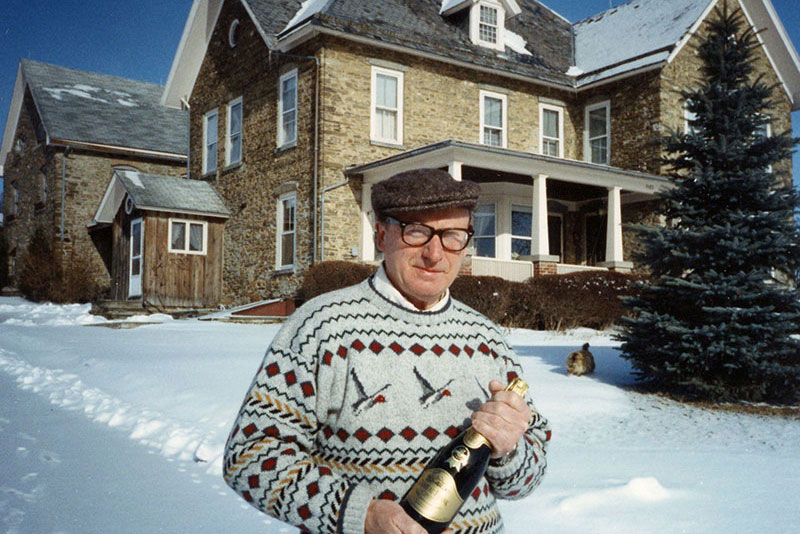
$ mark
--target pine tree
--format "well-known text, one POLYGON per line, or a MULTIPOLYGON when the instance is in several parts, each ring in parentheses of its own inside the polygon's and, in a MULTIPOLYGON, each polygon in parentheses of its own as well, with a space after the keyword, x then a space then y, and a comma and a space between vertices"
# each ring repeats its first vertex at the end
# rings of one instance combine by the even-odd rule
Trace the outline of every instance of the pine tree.
POLYGON ((652 276, 639 295, 625 301, 632 314, 623 321, 622 350, 639 379, 665 390, 718 401, 732 400, 794 402, 800 397, 800 292, 789 281, 800 268, 800 238, 794 217, 800 204, 797 191, 780 183, 773 166, 789 157, 800 139, 793 139, 788 132, 765 136, 773 88, 754 72, 753 62, 760 43, 739 10, 731 11, 726 6, 715 10, 707 24, 708 35, 697 50, 703 65, 699 87, 682 93, 693 119, 688 132, 674 132, 664 140, 667 162, 675 188, 665 193, 660 211, 667 225, 638 228, 643 251, 636 259, 648 267, 652 276))

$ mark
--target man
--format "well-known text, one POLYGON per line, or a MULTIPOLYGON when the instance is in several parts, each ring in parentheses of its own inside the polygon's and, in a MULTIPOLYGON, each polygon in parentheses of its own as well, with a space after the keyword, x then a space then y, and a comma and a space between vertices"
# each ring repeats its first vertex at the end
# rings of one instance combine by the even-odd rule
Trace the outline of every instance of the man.
POLYGON ((421 169, 401 173, 373 186, 372 203, 376 218, 377 246, 385 258, 377 273, 360 284, 314 298, 296 311, 274 338, 239 413, 225 450, 224 479, 251 504, 271 515, 313 533, 372 534, 426 534, 424 530, 397 503, 435 453, 469 423, 492 443, 493 455, 484 478, 464 504, 450 528, 488 533, 503 531, 495 498, 523 498, 539 484, 545 468, 545 448, 550 435, 547 423, 523 398, 502 390, 507 382, 522 373, 518 361, 494 323, 449 296, 449 287, 457 275, 472 233, 470 221, 480 190, 476 183, 454 181, 447 172, 435 169, 421 169))

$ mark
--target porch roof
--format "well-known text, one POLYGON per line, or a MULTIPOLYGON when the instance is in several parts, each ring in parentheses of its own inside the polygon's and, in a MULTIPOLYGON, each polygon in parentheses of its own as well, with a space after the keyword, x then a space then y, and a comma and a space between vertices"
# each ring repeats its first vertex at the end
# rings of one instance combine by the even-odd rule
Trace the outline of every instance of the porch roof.
POLYGON ((137 209, 147 211, 164 211, 212 217, 229 218, 231 214, 218 192, 207 182, 140 173, 134 171, 116 170, 108 186, 103 199, 90 226, 112 223, 126 195, 129 196, 137 209))
POLYGON ((542 175, 562 181, 604 188, 618 187, 627 191, 652 195, 673 187, 669 179, 661 176, 622 169, 615 167, 509 149, 470 143, 451 139, 428 145, 368 163, 349 167, 345 171, 345 175, 362 175, 365 183, 376 183, 402 171, 423 167, 447 168, 451 170, 455 167, 466 166, 486 170, 487 181, 502 181, 497 173, 504 173, 508 176, 516 176, 510 181, 518 181, 519 177, 536 176, 542 175))

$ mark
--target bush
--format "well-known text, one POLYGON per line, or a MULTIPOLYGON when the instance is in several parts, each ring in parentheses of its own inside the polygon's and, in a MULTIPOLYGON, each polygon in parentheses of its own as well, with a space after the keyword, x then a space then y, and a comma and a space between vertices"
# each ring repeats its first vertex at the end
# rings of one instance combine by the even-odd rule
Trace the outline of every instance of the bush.
POLYGON ((298 294, 299 304, 319 295, 338 289, 357 284, 376 272, 377 266, 345 261, 327 261, 316 264, 307 271, 298 294))
POLYGON ((482 313, 498 324, 505 324, 509 305, 513 294, 516 298, 518 288, 521 284, 508 281, 499 277, 489 276, 480 276, 462 275, 457 277, 450 288, 452 297, 482 313))
POLYGON ((52 241, 43 228, 39 227, 35 231, 28 246, 22 256, 18 283, 19 289, 27 299, 37 302, 47 301, 59 303, 89 302, 102 297, 103 289, 96 283, 96 274, 88 259, 72 250, 66 269, 63 264, 61 252, 54 249, 52 241))
POLYGON ((569 274, 541 276, 529 279, 514 289, 514 297, 509 300, 505 326, 549 330, 562 330, 579 327, 602 329, 612 326, 625 312, 620 300, 621 296, 628 295, 635 291, 635 282, 643 277, 608 271, 584 271, 569 274))

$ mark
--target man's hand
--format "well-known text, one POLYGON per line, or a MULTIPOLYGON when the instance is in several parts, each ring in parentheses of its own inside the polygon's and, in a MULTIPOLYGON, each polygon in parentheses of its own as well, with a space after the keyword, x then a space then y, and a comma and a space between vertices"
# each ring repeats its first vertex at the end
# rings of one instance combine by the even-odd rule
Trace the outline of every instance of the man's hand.
MULTIPOLYGON (((392 501, 378 499, 371 501, 368 507, 365 523, 365 534, 427 534, 426 530, 409 516, 399 504, 392 501)), ((447 529, 441 534, 453 534, 452 529, 447 529)))
POLYGON ((493 448, 492 457, 498 458, 513 451, 520 439, 527 429, 531 414, 530 410, 524 399, 517 394, 509 391, 505 391, 503 385, 498 381, 494 380, 489 383, 489 390, 492 395, 490 399, 471 415, 473 428, 489 440, 493 448))

